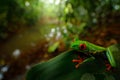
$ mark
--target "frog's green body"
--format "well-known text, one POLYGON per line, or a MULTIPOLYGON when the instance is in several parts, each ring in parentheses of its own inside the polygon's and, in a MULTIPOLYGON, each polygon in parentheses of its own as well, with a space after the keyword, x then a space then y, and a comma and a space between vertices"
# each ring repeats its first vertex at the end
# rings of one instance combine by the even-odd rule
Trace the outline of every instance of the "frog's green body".
POLYGON ((101 52, 106 50, 106 48, 95 45, 89 42, 80 40, 78 40, 74 41, 71 45, 71 49, 72 48, 81 52, 85 52, 83 53, 87 52, 91 53, 96 52, 101 52), (79 47, 80 44, 85 44, 86 45, 86 49, 85 50, 81 50, 79 47))
POLYGON ((80 40, 76 39, 78 40, 75 40, 73 43, 72 41, 71 48, 75 50, 76 50, 85 54, 89 54, 89 55, 93 56, 97 54, 101 54, 101 52, 103 56, 103 52, 105 54, 108 59, 108 60, 110 63, 112 67, 116 67, 116 64, 113 57, 112 58, 111 50, 110 52, 109 48, 105 48, 100 46, 98 46, 89 42, 80 40), (84 48, 81 47, 82 44, 84 48))

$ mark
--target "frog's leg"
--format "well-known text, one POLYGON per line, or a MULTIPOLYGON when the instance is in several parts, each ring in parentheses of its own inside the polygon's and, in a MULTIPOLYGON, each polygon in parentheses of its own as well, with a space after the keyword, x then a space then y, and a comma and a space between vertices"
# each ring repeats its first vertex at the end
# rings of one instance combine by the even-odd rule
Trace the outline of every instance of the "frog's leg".
POLYGON ((109 71, 113 68, 112 67, 110 64, 106 64, 106 68, 107 66, 106 70, 109 71))
POLYGON ((105 62, 106 70, 109 71, 113 69, 113 68, 109 62, 110 61, 106 61, 105 59, 105 62))
POLYGON ((77 69, 84 60, 84 58, 82 58, 79 56, 78 55, 78 59, 73 59, 72 62, 77 63, 79 63, 75 65, 75 66, 77 69))
POLYGON ((80 64, 85 63, 83 62, 92 61, 96 59, 93 57, 85 58, 81 58, 81 57, 78 59, 73 59, 72 62, 76 62, 79 63, 74 66, 77 68, 79 68, 80 64))

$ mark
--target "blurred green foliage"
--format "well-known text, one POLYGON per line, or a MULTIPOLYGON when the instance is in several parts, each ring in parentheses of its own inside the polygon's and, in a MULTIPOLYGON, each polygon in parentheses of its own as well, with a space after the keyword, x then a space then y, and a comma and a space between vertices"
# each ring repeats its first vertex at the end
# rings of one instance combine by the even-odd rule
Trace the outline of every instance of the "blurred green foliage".
MULTIPOLYGON (((21 27, 30 26, 34 24, 35 24, 36 21, 41 18, 41 19, 45 18, 45 17, 49 19, 50 15, 53 18, 59 18, 60 21, 63 20, 63 23, 66 22, 68 23, 63 25, 67 26, 67 30, 71 32, 71 33, 75 33, 79 34, 84 30, 83 28, 90 26, 90 27, 95 25, 98 24, 108 24, 109 19, 113 16, 115 16, 119 15, 120 11, 120 0, 86 0, 76 0, 78 1, 72 0, 50 0, 46 1, 42 0, 6 0, 2 1, 2 0, 0 2, 0 39, 3 38, 3 39, 7 37, 8 35, 8 33, 15 32, 21 27), (73 25, 74 26, 73 24, 77 24, 78 27, 72 27, 72 28, 68 25, 69 23, 73 25), (82 25, 85 24, 84 27, 83 26, 81 31, 80 27, 82 25), (79 28, 79 31, 76 31, 76 29, 78 30, 79 28), (81 24, 82 23, 84 24, 81 24)), ((118 21, 118 19, 115 20, 118 21)))
POLYGON ((98 24, 105 23, 103 24, 107 23, 104 21, 107 19, 110 19, 108 18, 117 14, 118 15, 119 15, 120 9, 120 0, 76 0, 78 1, 74 0, 67 0, 66 3, 64 11, 64 20, 67 22, 72 22, 76 20, 82 22, 86 22, 87 24, 87 25, 91 26, 95 24, 95 25, 98 24))
POLYGON ((0 3, 0 38, 5 38, 5 34, 7 38, 7 32, 14 32, 21 27, 23 27, 23 25, 33 25, 40 16, 40 14, 42 15, 42 13, 39 13, 43 10, 42 9, 43 3, 41 2, 37 2, 40 0, 3 0, 5 1, 1 0, 0 3))
POLYGON ((48 48, 48 52, 51 53, 53 52, 58 48, 60 43, 59 42, 55 42, 55 43, 49 46, 48 48))

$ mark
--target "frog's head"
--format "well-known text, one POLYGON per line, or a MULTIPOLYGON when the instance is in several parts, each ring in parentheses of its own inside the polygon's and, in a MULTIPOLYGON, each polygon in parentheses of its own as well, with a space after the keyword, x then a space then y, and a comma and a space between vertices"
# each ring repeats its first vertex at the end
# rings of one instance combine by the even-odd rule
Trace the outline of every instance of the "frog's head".
POLYGON ((83 41, 81 40, 75 39, 71 44, 71 48, 78 51, 83 52, 88 52, 89 47, 88 46, 86 42, 87 41, 83 41))

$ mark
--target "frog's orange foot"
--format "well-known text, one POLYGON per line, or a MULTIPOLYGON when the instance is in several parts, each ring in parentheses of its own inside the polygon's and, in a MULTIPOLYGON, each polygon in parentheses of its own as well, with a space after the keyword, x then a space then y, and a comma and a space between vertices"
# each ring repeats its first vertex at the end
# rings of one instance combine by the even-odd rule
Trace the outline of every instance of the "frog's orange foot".
POLYGON ((82 57, 81 59, 79 55, 78 58, 80 59, 73 59, 72 62, 77 63, 75 66, 77 69, 80 65, 84 60, 82 57))
POLYGON ((106 70, 109 71, 111 70, 112 66, 110 64, 106 64, 106 68, 107 66, 106 70))

